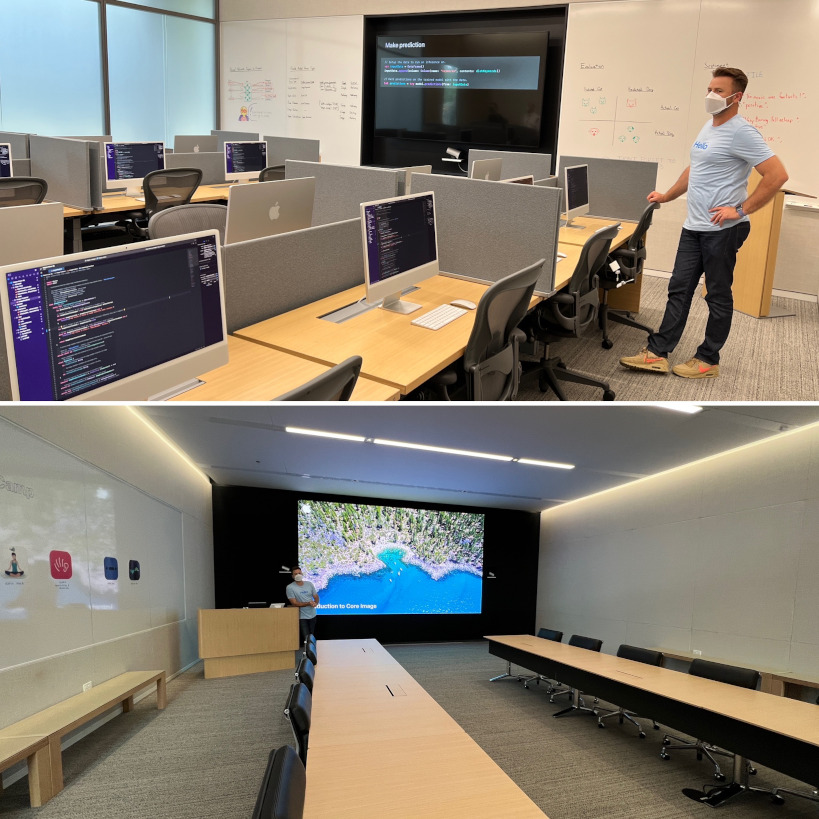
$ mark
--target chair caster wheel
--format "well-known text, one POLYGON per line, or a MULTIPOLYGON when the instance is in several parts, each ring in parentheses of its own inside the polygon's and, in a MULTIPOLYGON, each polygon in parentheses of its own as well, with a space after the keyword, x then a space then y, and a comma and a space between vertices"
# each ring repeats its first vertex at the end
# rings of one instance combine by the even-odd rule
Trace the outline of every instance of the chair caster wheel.
POLYGON ((601 342, 602 349, 607 349, 607 350, 612 348, 613 347, 613 343, 610 339, 606 339, 601 342))
POLYGON ((724 782, 726 778, 724 774, 720 773, 715 773, 714 775, 714 779, 719 782, 724 782))
POLYGON ((756 775, 757 773, 757 769, 751 766, 750 766, 748 770, 749 775, 756 775))
POLYGON ((670 755, 668 754, 663 750, 660 754, 660 758, 664 760, 668 760, 670 759, 670 755))
POLYGON ((653 729, 658 731, 660 730, 660 726, 656 724, 654 724, 653 727, 653 729))
POLYGON ((775 794, 771 796, 771 802, 775 805, 780 806, 784 804, 785 800, 780 796, 775 794))
POLYGON ((638 734, 639 738, 644 739, 646 738, 646 734, 642 731, 638 734))
POLYGON ((670 744, 670 740, 668 738, 664 738, 662 742, 663 745, 666 746, 670 744))
POLYGON ((603 401, 614 401, 615 397, 614 391, 610 390, 606 390, 603 394, 603 401))

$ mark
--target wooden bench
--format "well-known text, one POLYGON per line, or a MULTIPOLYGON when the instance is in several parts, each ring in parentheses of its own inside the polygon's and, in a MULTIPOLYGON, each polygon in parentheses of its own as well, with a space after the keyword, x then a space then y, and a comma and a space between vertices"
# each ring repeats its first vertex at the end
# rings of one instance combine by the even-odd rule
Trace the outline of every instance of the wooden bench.
POLYGON ((82 693, 47 708, 0 730, 0 772, 24 759, 28 760, 29 789, 32 806, 40 806, 63 789, 63 775, 61 751, 61 740, 65 735, 121 703, 125 713, 133 709, 135 693, 155 683, 157 690, 157 709, 164 709, 167 702, 165 671, 130 671, 106 681, 82 693))

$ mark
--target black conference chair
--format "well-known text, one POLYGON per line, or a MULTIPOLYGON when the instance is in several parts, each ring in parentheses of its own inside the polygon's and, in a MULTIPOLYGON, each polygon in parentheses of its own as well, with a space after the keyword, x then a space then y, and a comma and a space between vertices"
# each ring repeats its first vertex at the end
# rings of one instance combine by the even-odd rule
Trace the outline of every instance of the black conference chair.
POLYGON ((45 198, 48 188, 48 184, 44 179, 32 177, 17 177, 0 179, 0 207, 28 205, 42 203, 45 198))
MULTIPOLYGON (((562 690, 554 690, 550 697, 550 701, 554 703, 554 697, 569 693, 571 697, 571 704, 566 708, 552 715, 554 717, 559 717, 570 714, 577 714, 586 713, 595 715, 594 709, 586 707, 580 691, 574 687, 568 686, 564 686, 562 690)), ((597 652, 600 652, 602 645, 602 640, 578 635, 572 635, 568 642, 569 645, 597 652)))
POLYGON ((312 695, 313 686, 315 677, 315 665, 306 655, 303 656, 295 673, 296 680, 306 685, 312 695))
POLYGON ((311 721, 312 695, 304 683, 298 682, 291 685, 284 712, 285 717, 289 720, 294 736, 302 763, 306 766, 308 749, 308 744, 311 721))
POLYGON ((355 387, 363 363, 361 356, 352 356, 344 361, 302 385, 277 397, 273 401, 348 401, 355 387))
MULTIPOLYGON (((707 679, 713 680, 748 689, 755 689, 759 683, 760 675, 758 671, 704 660, 698 658, 693 660, 689 668, 689 674, 707 679)), ((666 733, 663 739, 663 747, 660 753, 660 757, 665 760, 671 759, 668 750, 694 750, 699 761, 704 756, 708 758, 714 767, 714 779, 721 782, 725 780, 725 776, 721 770, 719 764, 714 755, 733 757, 733 753, 718 748, 698 738, 692 742, 666 733)))
POLYGON ((306 776, 305 767, 296 751, 289 744, 271 751, 251 819, 302 819, 306 787, 306 776))
MULTIPOLYGON (((544 628, 540 628, 536 636, 539 638, 557 642, 561 642, 563 637, 563 632, 544 628)), ((550 695, 553 689, 552 682, 542 674, 538 674, 524 678, 519 677, 523 682, 524 688, 529 688, 529 682, 534 680, 539 685, 540 681, 544 681, 548 683, 549 687, 546 692, 550 695)))
POLYGON ((143 191, 145 203, 145 215, 136 212, 125 224, 129 232, 137 238, 148 238, 148 225, 154 214, 169 208, 181 206, 189 204, 192 197, 201 182, 203 171, 199 168, 167 168, 163 170, 152 171, 145 175, 143 182, 143 191))
POLYGON ((515 399, 518 389, 521 369, 518 349, 524 335, 516 328, 527 312, 534 289, 544 263, 542 259, 533 264, 494 283, 485 291, 477 306, 474 323, 462 360, 463 373, 452 367, 435 376, 431 383, 437 400, 451 401, 450 388, 458 389, 468 401, 502 401, 515 399))
POLYGON ((585 243, 569 283, 553 296, 540 304, 522 328, 526 332, 529 342, 536 346, 538 341, 546 347, 539 368, 539 387, 541 391, 552 390, 560 400, 567 400, 558 381, 567 381, 603 389, 603 400, 613 400, 615 395, 606 382, 567 368, 559 357, 549 357, 549 349, 551 344, 562 339, 579 338, 597 317, 599 301, 599 272, 606 262, 611 243, 617 233, 618 224, 597 230, 585 243))
MULTIPOLYGON (((662 652, 644 648, 621 644, 615 656, 649 665, 660 666, 664 660, 662 652)), ((634 718, 635 713, 620 707, 612 711, 598 715, 598 727, 605 728, 603 720, 617 716, 621 725, 625 719, 638 727, 639 737, 645 739, 646 735, 640 723, 634 718)), ((659 726, 654 722, 653 727, 659 731, 659 726)))
POLYGON ((285 179, 285 165, 267 166, 260 172, 258 180, 259 182, 278 181, 285 179))
POLYGON ((317 655, 316 644, 308 639, 305 645, 304 655, 315 667, 317 664, 317 655))
MULTIPOLYGON (((819 802, 819 789, 813 789, 811 792, 799 791, 788 788, 776 788, 771 791, 771 800, 776 804, 783 804, 785 800, 780 795, 780 793, 786 793, 812 801, 819 802)), ((816 702, 819 706, 819 697, 816 702)))
POLYGON ((604 349, 610 349, 613 345, 608 336, 608 320, 651 333, 653 329, 636 321, 627 311, 611 310, 608 305, 608 293, 613 289, 632 282, 642 273, 646 256, 645 236, 652 223, 654 211, 660 207, 658 203, 650 203, 645 209, 632 235, 625 246, 611 251, 608 260, 617 262, 619 269, 616 273, 604 264, 600 274, 600 287, 602 291, 598 319, 603 338, 601 344, 604 349))
POLYGON ((225 205, 209 203, 198 203, 179 206, 162 210, 153 214, 149 220, 147 228, 149 238, 153 239, 170 237, 204 230, 215 229, 219 231, 220 244, 224 244, 227 209, 225 205))

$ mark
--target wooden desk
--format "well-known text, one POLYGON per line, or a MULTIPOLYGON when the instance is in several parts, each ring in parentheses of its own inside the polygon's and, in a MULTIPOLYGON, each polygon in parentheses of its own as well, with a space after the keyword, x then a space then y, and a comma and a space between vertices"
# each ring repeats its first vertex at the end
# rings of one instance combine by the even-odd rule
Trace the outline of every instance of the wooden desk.
POLYGON ((819 709, 814 705, 685 674, 526 635, 488 637, 490 654, 585 691, 730 750, 736 754, 735 775, 746 757, 812 785, 819 769, 819 709))
MULTIPOLYGON (((233 336, 228 336, 229 363, 199 376, 205 383, 170 400, 185 402, 212 402, 268 401, 309 381, 327 370, 327 366, 292 354, 277 350, 233 336)), ((398 390, 376 381, 359 377, 351 397, 352 401, 387 401, 398 400, 398 390)))
MULTIPOLYGON (((438 372, 459 359, 463 353, 473 325, 475 312, 471 311, 436 332, 410 324, 411 320, 433 308, 462 297, 477 303, 489 285, 471 282, 439 275, 423 281, 418 290, 408 295, 408 300, 422 305, 422 309, 413 314, 403 315, 376 308, 340 324, 321 319, 321 316, 355 302, 364 297, 362 285, 237 331, 239 337, 332 366, 352 355, 361 355, 363 359, 362 375, 396 389, 404 396, 438 372)), ((532 305, 541 300, 535 296, 532 305)))
POLYGON ((199 655, 204 661, 204 674, 206 679, 292 668, 294 661, 294 651, 300 646, 298 623, 298 609, 294 607, 283 608, 198 610, 198 633, 199 655))
MULTIPOLYGON (((560 244, 572 244, 582 246, 598 229, 619 223, 617 220, 594 217, 578 217, 573 220, 573 224, 580 227, 560 227, 558 240, 560 244)), ((633 233, 637 222, 620 221, 621 228, 612 244, 612 249, 626 243, 633 233)))
POLYGON ((317 641, 319 661, 314 679, 304 819, 355 817, 359 819, 414 816, 433 817, 545 817, 542 812, 385 649, 375 640, 317 641), (392 686, 396 696, 386 688, 392 686))

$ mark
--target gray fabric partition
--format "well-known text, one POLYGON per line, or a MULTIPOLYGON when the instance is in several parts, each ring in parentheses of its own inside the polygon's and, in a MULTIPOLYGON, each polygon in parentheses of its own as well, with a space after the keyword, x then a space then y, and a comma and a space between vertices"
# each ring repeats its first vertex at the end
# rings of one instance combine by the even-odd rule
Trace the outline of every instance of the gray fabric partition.
POLYGON ((357 218, 269 237, 226 245, 223 249, 223 260, 227 329, 231 332, 364 283, 364 267, 360 218, 357 218))
POLYGON ((470 149, 468 156, 468 170, 471 172, 473 162, 477 159, 501 158, 502 162, 501 179, 510 178, 532 174, 536 180, 548 177, 551 173, 551 154, 474 149, 470 149))
POLYGON ((29 139, 31 135, 27 133, 13 132, 4 132, 0 131, 0 143, 6 143, 10 144, 13 164, 18 159, 24 159, 29 157, 29 139))
POLYGON ((241 131, 219 130, 212 130, 211 134, 216 136, 218 141, 218 150, 223 152, 225 141, 260 141, 260 135, 257 133, 250 133, 241 131))
POLYGON ((638 220, 647 206, 646 197, 656 186, 658 163, 651 162, 571 156, 561 156, 559 164, 558 185, 563 187, 563 169, 568 166, 588 164, 590 215, 618 219, 638 220))
POLYGON ((443 175, 412 174, 412 189, 414 193, 433 191, 435 195, 436 227, 440 269, 446 273, 473 280, 494 282, 544 258, 545 262, 535 292, 544 295, 550 293, 553 289, 558 236, 560 191, 554 188, 510 184, 443 175))
POLYGON ((205 185, 225 183, 225 160, 223 152, 200 152, 175 152, 171 154, 166 154, 165 162, 166 168, 199 168, 203 171, 203 175, 201 184, 205 185))
POLYGON ((8 357, 6 347, 6 341, 4 323, 2 313, 0 311, 0 401, 12 401, 10 381, 8 357))
POLYGON ((98 208, 102 205, 100 182, 101 155, 98 143, 71 139, 30 135, 31 175, 45 179, 48 184, 48 199, 86 210, 98 208))
POLYGON ((325 163, 285 160, 285 179, 315 177, 316 185, 312 222, 314 226, 360 217, 360 203, 390 198, 398 195, 400 177, 404 171, 355 166, 333 165, 325 163))
POLYGON ((320 158, 320 141, 316 140, 270 136, 264 135, 263 139, 267 142, 267 166, 283 165, 287 159, 318 162, 320 158))
POLYGON ((12 150, 13 171, 15 176, 22 177, 31 176, 31 161, 28 159, 16 159, 12 150))

